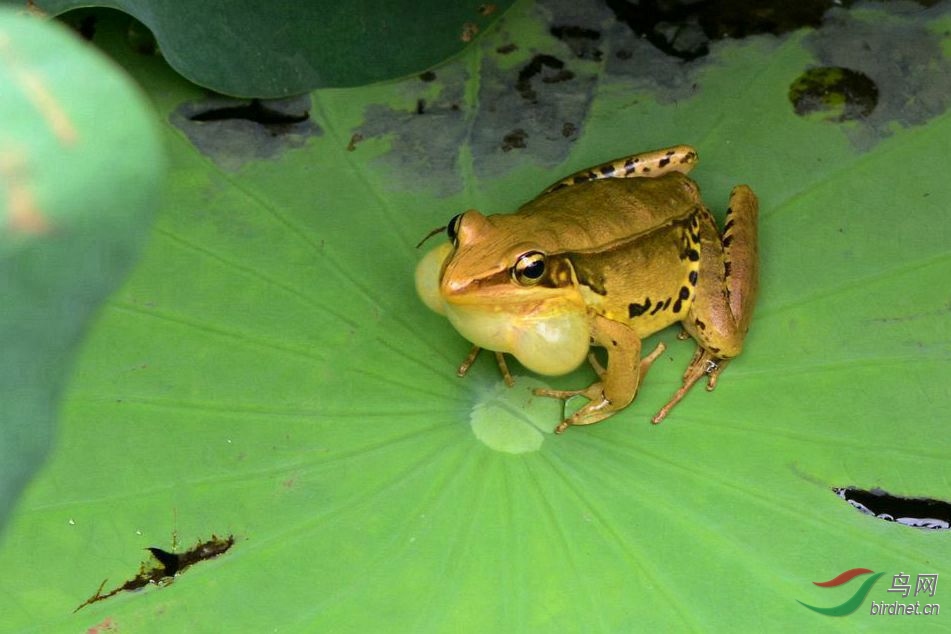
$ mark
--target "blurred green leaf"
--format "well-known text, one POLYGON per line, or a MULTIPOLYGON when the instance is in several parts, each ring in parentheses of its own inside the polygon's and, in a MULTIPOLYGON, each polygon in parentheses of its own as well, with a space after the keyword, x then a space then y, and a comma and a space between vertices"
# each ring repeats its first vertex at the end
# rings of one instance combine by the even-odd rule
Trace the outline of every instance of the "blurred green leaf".
POLYGON ((164 164, 153 114, 129 81, 114 65, 62 27, 2 9, 0 18, 0 194, 0 351, 0 526, 23 485, 43 459, 51 439, 60 394, 80 339, 93 313, 124 276, 144 240, 157 199, 164 164))
MULTIPOLYGON (((552 24, 583 20, 557 2, 517 4, 492 36, 424 82, 417 80, 311 94, 309 116, 323 132, 238 166, 227 156, 253 156, 259 138, 234 121, 194 121, 203 96, 151 58, 118 53, 162 111, 172 162, 171 180, 144 259, 97 320, 69 390, 58 451, 21 504, 0 552, 0 629, 40 631, 334 631, 892 631, 896 624, 867 610, 834 620, 801 607, 842 604, 855 589, 813 586, 859 565, 884 573, 867 600, 893 602, 887 581, 896 573, 951 575, 948 533, 920 531, 859 514, 831 492, 831 486, 880 487, 900 495, 949 499, 948 366, 948 178, 942 167, 951 139, 951 119, 940 96, 946 57, 931 50, 949 24, 945 9, 892 14, 888 7, 836 17, 864 34, 827 51, 817 31, 715 44, 709 59, 674 66, 601 12, 580 24, 599 33, 600 57, 550 35, 552 24), (453 372, 469 346, 414 296, 412 278, 418 239, 462 209, 511 210, 560 176, 606 159, 674 143, 692 143, 703 157, 694 174, 720 218, 732 184, 748 182, 761 197, 762 294, 745 352, 723 375, 716 393, 692 393, 660 427, 648 420, 676 387, 693 347, 665 331, 668 353, 657 361, 633 406, 607 422, 557 436, 535 431, 546 404, 501 396, 491 358, 482 358, 462 381, 453 372), (788 100, 789 86, 810 64, 845 65, 836 57, 865 44, 861 70, 879 84, 881 100, 870 119, 841 125, 798 118, 788 100), (236 546, 216 560, 197 564, 168 586, 115 596, 71 614, 107 578, 106 590, 133 576, 150 546, 184 548, 212 535, 235 534, 236 546), (491 411, 501 410, 527 433, 489 446, 491 411), (908 85, 934 92, 915 121, 905 120, 908 85), (196 151, 196 129, 234 135, 196 151), (917 36, 883 47, 879 38, 902 30, 917 36), (561 66, 532 63, 542 53, 562 62, 561 66), (887 60, 905 59, 901 78, 887 60)), ((920 632, 947 629, 941 616, 909 617, 920 632)), ((583 369, 551 384, 577 388, 592 375, 583 369)))
MULTIPOLYGON (((252 0, 198 0, 158 3, 148 0, 119 0, 91 4, 121 10, 137 18, 152 31, 167 62, 188 80, 220 93, 243 97, 282 97, 304 93, 316 88, 354 86, 421 72, 461 51, 480 31, 484 30, 511 4, 512 0, 489 3, 426 0, 409 3, 380 0, 258 3, 252 0)), ((53 15, 92 5, 86 0, 37 0, 34 4, 53 15)))

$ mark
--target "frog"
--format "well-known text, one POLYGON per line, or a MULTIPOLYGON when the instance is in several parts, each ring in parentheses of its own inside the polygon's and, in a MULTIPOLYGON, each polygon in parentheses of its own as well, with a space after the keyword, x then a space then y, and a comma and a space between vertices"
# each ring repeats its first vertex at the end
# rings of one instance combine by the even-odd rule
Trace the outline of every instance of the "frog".
POLYGON ((535 389, 537 395, 567 400, 581 395, 587 402, 556 425, 555 433, 605 420, 632 404, 642 380, 665 349, 663 341, 642 357, 642 340, 676 323, 681 325, 680 339, 693 338, 697 347, 677 390, 651 420, 659 424, 704 376, 711 392, 725 367, 742 352, 756 301, 759 278, 758 231, 759 200, 747 184, 732 188, 722 230, 701 198, 699 186, 688 175, 700 160, 696 149, 686 144, 620 157, 561 178, 514 212, 484 215, 473 208, 458 214, 433 233, 445 231, 448 239, 425 254, 414 271, 417 294, 426 306, 443 316, 474 347, 457 372, 463 377, 482 348, 494 352, 507 384, 512 380, 503 358, 508 353, 534 373, 555 376, 569 374, 588 360, 597 376, 589 386, 573 390, 535 389), (606 366, 594 354, 597 347, 607 350, 606 366))

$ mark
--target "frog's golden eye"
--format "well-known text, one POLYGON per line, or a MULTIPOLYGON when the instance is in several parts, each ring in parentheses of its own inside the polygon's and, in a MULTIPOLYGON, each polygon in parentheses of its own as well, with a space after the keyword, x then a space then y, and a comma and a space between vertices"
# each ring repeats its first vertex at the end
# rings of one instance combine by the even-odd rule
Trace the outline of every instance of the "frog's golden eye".
POLYGON ((458 246, 458 235, 462 217, 462 214, 458 214, 450 220, 446 229, 448 238, 454 247, 458 246))
POLYGON ((545 271, 545 255, 537 251, 531 251, 519 256, 512 270, 513 279, 520 284, 527 286, 536 284, 542 277, 545 271))

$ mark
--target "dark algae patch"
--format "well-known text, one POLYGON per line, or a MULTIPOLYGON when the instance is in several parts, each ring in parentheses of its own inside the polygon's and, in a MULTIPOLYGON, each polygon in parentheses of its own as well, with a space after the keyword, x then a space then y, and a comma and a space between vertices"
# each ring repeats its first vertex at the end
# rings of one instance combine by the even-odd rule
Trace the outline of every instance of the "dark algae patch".
POLYGON ((125 591, 135 591, 149 585, 170 583, 174 578, 196 563, 216 558, 229 550, 236 543, 233 535, 223 538, 214 535, 208 540, 198 542, 194 547, 182 553, 169 552, 157 547, 147 548, 155 560, 143 562, 136 576, 104 594, 103 589, 108 580, 103 580, 96 592, 76 608, 74 612, 94 603, 104 600, 125 591))
POLYGON ((518 74, 518 78, 515 86, 522 98, 532 103, 537 103, 538 96, 532 85, 533 79, 540 75, 541 82, 554 83, 574 79, 574 73, 566 69, 563 61, 552 55, 536 55, 526 64, 522 67, 518 74), (551 72, 544 72, 546 68, 551 72))
POLYGON ((842 67, 818 67, 807 70, 790 85, 789 98, 797 115, 804 116, 818 114, 827 120, 839 122, 866 118, 872 113, 878 103, 879 95, 878 88, 874 81, 862 72, 842 67))
MULTIPOLYGON (((770 105, 792 121, 797 115, 832 120, 857 148, 867 150, 902 127, 920 125, 944 113, 951 104, 951 59, 943 53, 947 37, 941 24, 951 16, 951 4, 923 2, 861 3, 850 0, 816 0, 740 3, 727 0, 607 0, 583 4, 569 0, 538 0, 523 10, 507 14, 476 43, 477 58, 455 59, 396 87, 387 101, 366 107, 363 123, 349 131, 365 139, 383 139, 390 149, 377 160, 391 172, 394 189, 427 187, 441 196, 460 193, 467 178, 492 179, 529 164, 551 169, 565 161, 575 141, 584 138, 593 100, 603 93, 610 104, 618 94, 631 94, 630 107, 650 110, 650 102, 673 107, 717 87, 705 85, 715 74, 706 71, 721 63, 736 64, 749 74, 770 67, 769 55, 788 45, 790 36, 806 53, 801 64, 776 79, 778 91, 770 93, 770 105), (527 36, 526 23, 543 28, 527 36)), ((639 130, 623 131, 636 140, 639 130)))
POLYGON ((819 27, 825 12, 832 7, 850 3, 838 3, 831 0, 804 0, 797 2, 782 0, 769 0, 753 3, 735 2, 731 0, 700 0, 693 2, 674 2, 666 0, 605 0, 619 22, 626 24, 637 36, 646 40, 664 54, 685 61, 689 61, 708 55, 711 41, 729 38, 737 39, 758 34, 782 34, 804 27, 819 27))

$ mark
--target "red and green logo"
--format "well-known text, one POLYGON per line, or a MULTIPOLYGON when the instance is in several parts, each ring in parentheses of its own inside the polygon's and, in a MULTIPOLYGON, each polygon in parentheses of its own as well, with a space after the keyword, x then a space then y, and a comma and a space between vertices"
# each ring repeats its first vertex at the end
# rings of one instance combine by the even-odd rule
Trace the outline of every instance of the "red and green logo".
POLYGON ((818 613, 830 616, 844 616, 853 613, 865 599, 875 582, 882 576, 884 572, 875 573, 871 570, 863 568, 855 568, 844 572, 829 581, 821 582, 812 582, 817 586, 830 588, 841 586, 862 575, 871 574, 849 599, 839 605, 830 607, 818 607, 798 601, 803 606, 818 613))

